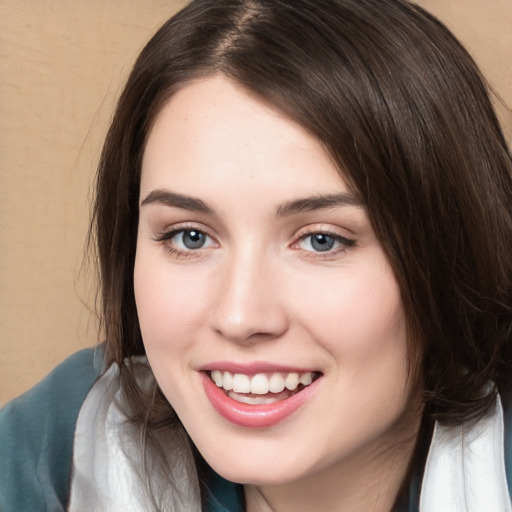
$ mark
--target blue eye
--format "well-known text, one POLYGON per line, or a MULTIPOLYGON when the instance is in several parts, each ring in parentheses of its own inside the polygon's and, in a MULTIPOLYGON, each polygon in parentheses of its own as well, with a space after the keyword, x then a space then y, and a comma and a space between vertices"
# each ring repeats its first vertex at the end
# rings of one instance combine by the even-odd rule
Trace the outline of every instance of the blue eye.
POLYGON ((188 252, 193 252, 201 250, 215 245, 215 241, 207 234, 203 231, 193 228, 188 229, 177 229, 162 233, 155 238, 155 241, 164 243, 167 248, 170 252, 185 256, 188 252))
POLYGON ((206 243, 208 238, 206 234, 200 231, 196 230, 184 230, 175 234, 173 238, 176 238, 178 244, 181 243, 185 248, 190 250, 199 249, 203 247, 206 243))
POLYGON ((300 239, 298 244, 299 248, 312 253, 327 253, 331 252, 334 253, 345 248, 348 248, 353 246, 355 242, 340 235, 331 233, 319 232, 316 232, 304 235, 300 239))
POLYGON ((334 237, 321 233, 317 233, 310 236, 310 244, 312 248, 316 251, 321 252, 329 251, 334 247, 337 242, 334 237))

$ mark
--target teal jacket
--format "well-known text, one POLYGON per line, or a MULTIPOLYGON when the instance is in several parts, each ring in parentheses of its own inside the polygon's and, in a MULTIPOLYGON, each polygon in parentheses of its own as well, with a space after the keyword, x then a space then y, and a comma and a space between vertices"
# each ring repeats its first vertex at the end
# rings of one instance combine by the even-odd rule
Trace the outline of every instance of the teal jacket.
MULTIPOLYGON (((22 512, 65 511, 69 499, 74 431, 80 408, 87 394, 102 372, 101 350, 86 349, 75 354, 61 364, 33 389, 15 399, 0 410, 0 512, 22 512)), ((212 471, 208 484, 210 494, 204 512, 241 512, 243 508, 241 486, 228 482, 212 471)), ((505 449, 508 485, 512 490, 512 408, 506 405, 508 401, 504 403, 505 415, 505 449)), ((412 484, 409 502, 401 508, 400 512, 418 512, 418 485, 412 484)))
MULTIPOLYGON (((70 491, 73 443, 75 426, 81 406, 91 388, 102 373, 102 359, 101 350, 85 349, 73 355, 58 366, 42 381, 28 392, 13 400, 0 410, 0 512, 58 512, 66 510, 70 491)), ((242 510, 240 487, 223 479, 212 471, 208 482, 210 491, 205 512, 237 512, 242 510)))

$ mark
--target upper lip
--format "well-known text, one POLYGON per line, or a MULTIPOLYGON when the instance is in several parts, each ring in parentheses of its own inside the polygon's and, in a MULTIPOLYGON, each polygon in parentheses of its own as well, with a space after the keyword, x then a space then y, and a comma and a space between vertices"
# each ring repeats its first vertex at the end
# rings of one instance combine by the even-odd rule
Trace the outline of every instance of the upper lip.
POLYGON ((247 363, 240 363, 228 361, 217 361, 205 364, 200 367, 198 371, 211 371, 216 370, 249 375, 253 375, 261 373, 273 373, 277 372, 288 373, 295 372, 299 373, 312 372, 318 371, 308 367, 299 367, 268 362, 258 361, 247 363))

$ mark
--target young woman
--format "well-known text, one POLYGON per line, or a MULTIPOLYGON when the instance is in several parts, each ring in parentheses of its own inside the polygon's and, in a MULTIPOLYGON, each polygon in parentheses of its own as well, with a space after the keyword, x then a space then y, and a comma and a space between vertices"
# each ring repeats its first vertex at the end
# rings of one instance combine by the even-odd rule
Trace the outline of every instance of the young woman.
POLYGON ((512 476, 510 382, 512 315, 512 161, 476 65, 444 26, 419 8, 400 0, 196 0, 166 23, 141 52, 118 104, 99 167, 93 233, 98 249, 105 344, 70 358, 35 389, 6 406, 1 415, 1 510, 84 510, 411 511, 509 511, 512 476))

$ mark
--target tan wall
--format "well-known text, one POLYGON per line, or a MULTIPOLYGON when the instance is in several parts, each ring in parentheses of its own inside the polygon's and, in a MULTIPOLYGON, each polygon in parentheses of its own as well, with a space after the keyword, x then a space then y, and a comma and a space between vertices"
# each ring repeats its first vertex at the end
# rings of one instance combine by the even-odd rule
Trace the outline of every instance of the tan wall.
MULTIPOLYGON (((136 55, 151 34, 183 1, 173 0, 0 0, 0 404, 31 386, 67 355, 81 347, 94 345, 98 336, 95 318, 91 311, 93 297, 79 272, 88 222, 88 193, 106 125, 122 83, 136 55)), ((420 0, 422 4, 441 16, 471 49, 489 78, 508 105, 512 105, 511 63, 512 59, 512 0, 420 0)), ((512 114, 501 107, 502 119, 512 141, 512 114)))
POLYGON ((152 33, 185 2, 178 0, 0 0, 0 404, 23 391, 42 378, 58 362, 77 349, 97 343, 96 318, 82 300, 93 306, 94 297, 79 275, 89 216, 88 193, 107 123, 118 94, 136 56, 152 33))
POLYGON ((473 55, 489 82, 500 97, 501 101, 495 96, 495 104, 508 140, 512 146, 512 0, 416 0, 416 3, 430 11, 445 23, 473 55))

